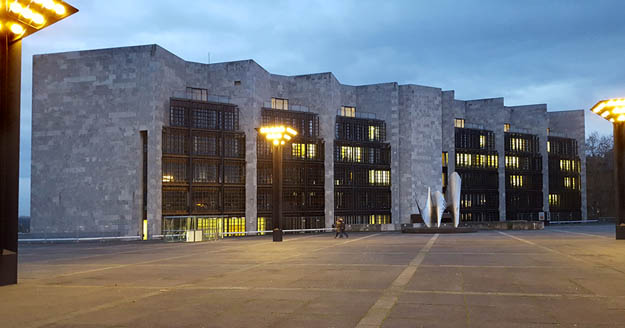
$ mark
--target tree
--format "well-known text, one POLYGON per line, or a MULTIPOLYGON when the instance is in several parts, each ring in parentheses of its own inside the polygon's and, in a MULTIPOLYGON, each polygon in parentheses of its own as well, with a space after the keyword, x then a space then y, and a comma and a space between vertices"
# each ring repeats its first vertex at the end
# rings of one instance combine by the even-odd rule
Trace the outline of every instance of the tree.
POLYGON ((606 136, 599 136, 598 132, 594 132, 586 139, 586 147, 587 201, 588 216, 591 218, 608 217, 615 217, 616 213, 614 175, 613 138, 606 136))

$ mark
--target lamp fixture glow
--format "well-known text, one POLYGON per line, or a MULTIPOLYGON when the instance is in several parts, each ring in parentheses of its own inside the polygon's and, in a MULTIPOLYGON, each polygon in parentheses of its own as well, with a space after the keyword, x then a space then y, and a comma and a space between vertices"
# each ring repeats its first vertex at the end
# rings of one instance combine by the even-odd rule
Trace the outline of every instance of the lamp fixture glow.
POLYGON ((614 99, 603 100, 597 103, 591 110, 594 113, 599 115, 607 120, 611 122, 625 122, 625 98, 618 98, 614 99))
POLYGON ((292 140, 293 137, 297 135, 297 131, 289 127, 281 126, 272 126, 268 127, 263 127, 259 129, 260 134, 264 135, 267 140, 273 143, 273 145, 284 145, 288 141, 292 140))
POLYGON ((13 24, 12 24, 10 28, 11 32, 17 35, 24 33, 24 28, 20 25, 15 23, 13 24))
POLYGON ((17 2, 14 2, 9 5, 9 11, 13 12, 17 14, 19 14, 21 13, 23 9, 21 5, 17 2))

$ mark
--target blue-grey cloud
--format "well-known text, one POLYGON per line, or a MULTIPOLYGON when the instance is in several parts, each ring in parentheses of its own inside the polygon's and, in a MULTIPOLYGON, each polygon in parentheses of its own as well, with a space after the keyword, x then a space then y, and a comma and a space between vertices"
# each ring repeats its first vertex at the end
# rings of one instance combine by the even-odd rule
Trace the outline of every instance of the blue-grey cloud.
MULTIPOLYGON (((252 58, 272 73, 288 75, 332 71, 342 83, 355 85, 391 81, 420 84, 455 90, 458 99, 469 99, 504 96, 508 105, 547 103, 550 110, 587 109, 600 99, 625 96, 625 68, 623 55, 625 48, 625 0, 571 1, 567 0, 517 1, 486 0, 476 1, 351 1, 202 1, 182 3, 178 1, 68 0, 81 12, 25 39, 23 46, 22 120, 22 177, 30 177, 30 130, 32 54, 156 43, 186 60, 201 62, 215 62, 252 58)), ((598 131, 603 134, 611 133, 611 125, 589 113, 587 117, 587 131, 598 131)))

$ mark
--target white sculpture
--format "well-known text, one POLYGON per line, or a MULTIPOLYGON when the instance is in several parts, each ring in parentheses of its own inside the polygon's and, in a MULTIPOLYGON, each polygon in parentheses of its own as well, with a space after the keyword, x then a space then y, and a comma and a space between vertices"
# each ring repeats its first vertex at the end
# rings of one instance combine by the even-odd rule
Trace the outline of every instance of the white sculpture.
POLYGON ((453 172, 449 177, 449 183, 445 197, 441 192, 437 191, 432 195, 429 186, 426 198, 424 202, 424 206, 421 206, 419 200, 416 201, 419 211, 426 226, 429 228, 432 226, 433 213, 436 215, 436 227, 440 227, 443 213, 446 208, 451 208, 454 227, 457 228, 460 221, 461 176, 457 172, 453 172))
POLYGON ((417 198, 417 206, 424 222, 428 229, 431 225, 432 204, 431 198, 430 189, 428 186, 428 190, 424 206, 423 207, 419 205, 419 201, 417 198))
POLYGON ((446 207, 446 203, 445 198, 441 192, 440 191, 436 191, 433 198, 434 202, 435 212, 437 220, 437 227, 441 227, 442 216, 444 211, 446 207))
POLYGON ((450 175, 449 180, 448 189, 447 189, 449 205, 451 206, 453 219, 454 227, 458 227, 460 220, 460 209, 461 187, 461 183, 462 179, 457 172, 454 172, 450 175))

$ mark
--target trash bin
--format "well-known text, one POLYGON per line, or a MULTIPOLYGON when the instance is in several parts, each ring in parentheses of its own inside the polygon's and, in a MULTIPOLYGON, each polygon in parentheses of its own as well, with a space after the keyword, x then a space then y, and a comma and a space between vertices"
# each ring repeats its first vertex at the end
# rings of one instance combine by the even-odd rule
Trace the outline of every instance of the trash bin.
POLYGON ((277 228, 276 228, 274 229, 273 230, 273 241, 276 242, 282 242, 283 240, 283 233, 281 229, 277 228))

